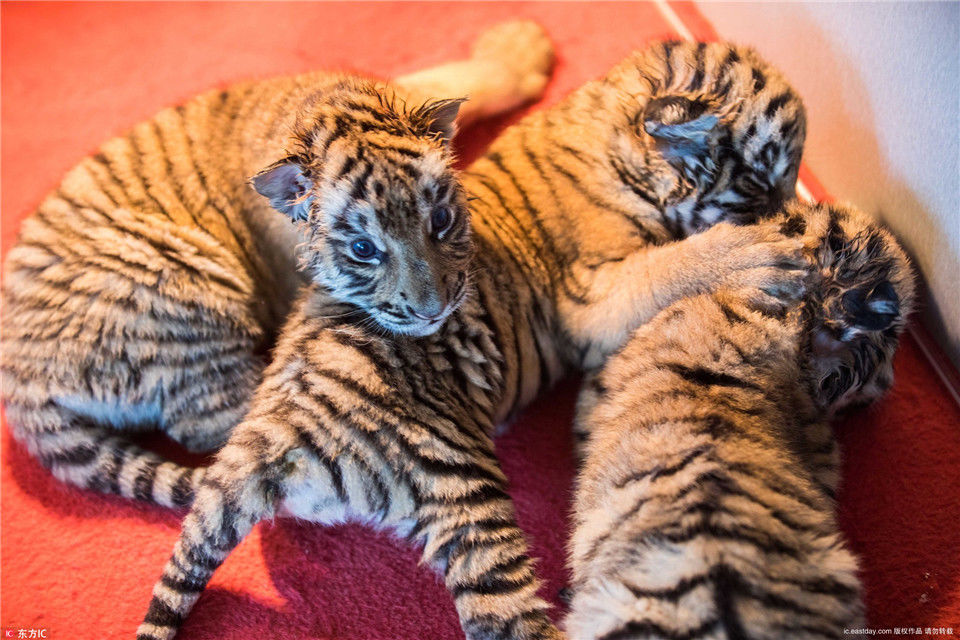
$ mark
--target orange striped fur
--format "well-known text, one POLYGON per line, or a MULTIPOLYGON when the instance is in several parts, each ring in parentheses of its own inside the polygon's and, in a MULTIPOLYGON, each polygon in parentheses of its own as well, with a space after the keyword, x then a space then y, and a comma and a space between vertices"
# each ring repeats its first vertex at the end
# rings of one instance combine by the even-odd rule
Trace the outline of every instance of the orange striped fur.
POLYGON ((305 291, 280 334, 274 357, 247 413, 204 477, 173 553, 155 589, 139 638, 171 638, 200 596, 213 571, 259 520, 285 514, 323 523, 353 518, 398 531, 423 547, 423 560, 438 569, 452 594, 468 640, 559 638, 547 612, 492 446, 494 428, 569 369, 597 364, 620 346, 630 331, 675 301, 720 286, 775 287, 806 273, 802 242, 775 226, 736 226, 774 212, 795 182, 805 125, 802 104, 780 75, 745 47, 667 43, 630 56, 603 79, 586 85, 555 107, 532 115, 506 132, 463 176, 463 196, 468 198, 474 251, 457 305, 434 333, 400 335, 350 315, 352 307, 329 293, 326 274, 337 266, 322 261, 328 206, 316 199, 291 203, 307 240, 303 258, 314 283, 305 291))

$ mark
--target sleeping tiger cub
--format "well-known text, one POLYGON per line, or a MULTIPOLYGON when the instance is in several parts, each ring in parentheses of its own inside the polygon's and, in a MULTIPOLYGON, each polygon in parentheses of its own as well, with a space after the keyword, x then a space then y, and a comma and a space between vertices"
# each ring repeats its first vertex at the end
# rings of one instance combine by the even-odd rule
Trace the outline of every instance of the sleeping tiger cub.
POLYGON ((542 93, 552 60, 552 47, 539 27, 527 21, 500 24, 479 37, 472 58, 400 78, 393 87, 362 78, 326 73, 242 83, 164 110, 79 163, 24 223, 18 242, 7 255, 3 288, 2 397, 13 435, 60 479, 84 487, 172 506, 188 505, 202 471, 180 467, 138 447, 127 438, 131 431, 159 428, 192 451, 218 448, 242 417, 262 373, 264 354, 304 280, 297 274, 295 244, 310 241, 310 259, 302 266, 338 299, 351 302, 350 313, 396 333, 430 333, 457 304, 470 254, 464 203, 447 146, 461 100, 426 100, 438 86, 474 98, 462 106, 461 121, 509 109, 542 93), (337 214, 337 221, 319 236, 302 237, 289 219, 300 220, 315 200, 337 214), (391 255, 390 271, 370 273, 369 264, 374 245, 380 256, 391 255), (279 215, 248 184, 251 175, 273 162, 253 179, 253 186, 287 217, 279 215))
MULTIPOLYGON (((208 468, 137 636, 143 640, 173 637, 216 569, 258 521, 284 514, 324 524, 351 518, 403 532, 411 542, 422 545, 424 562, 441 571, 468 639, 531 640, 560 637, 549 618, 494 450, 492 434, 496 426, 569 368, 596 361, 625 340, 625 333, 677 299, 723 286, 773 287, 806 274, 801 239, 787 237, 776 224, 736 226, 722 220, 747 221, 774 208, 794 188, 804 128, 803 105, 780 75, 743 47, 667 43, 629 57, 602 80, 590 83, 553 108, 530 116, 506 132, 464 175, 476 250, 466 278, 451 282, 451 299, 463 300, 436 332, 419 337, 386 333, 350 316, 351 306, 331 298, 320 279, 305 292, 284 328, 249 413, 208 468)), ((322 202, 305 205, 305 264, 316 246, 320 252, 330 213, 322 202)), ((436 241, 453 242, 466 235, 465 212, 451 210, 436 241)), ((372 273, 390 269, 391 259, 376 238, 368 254, 354 257, 372 273)))
POLYGON ((814 266, 806 294, 795 304, 793 287, 766 290, 725 288, 675 303, 638 331, 585 389, 578 406, 578 423, 590 435, 575 498, 575 530, 571 544, 575 587, 566 626, 573 640, 614 640, 668 638, 842 638, 845 629, 863 626, 856 558, 846 549, 833 512, 840 456, 827 419, 838 409, 878 398, 892 383, 892 356, 915 300, 913 276, 906 257, 891 235, 862 213, 845 206, 792 204, 772 223, 805 238, 814 266))

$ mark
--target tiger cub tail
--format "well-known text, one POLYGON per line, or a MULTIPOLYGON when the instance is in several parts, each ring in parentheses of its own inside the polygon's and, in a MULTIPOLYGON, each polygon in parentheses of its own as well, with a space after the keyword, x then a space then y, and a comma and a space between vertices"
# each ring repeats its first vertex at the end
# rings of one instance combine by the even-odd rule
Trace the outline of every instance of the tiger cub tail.
POLYGON ((129 439, 127 434, 98 424, 49 402, 41 412, 34 409, 22 413, 20 404, 7 403, 6 410, 8 420, 17 437, 37 459, 59 479, 73 485, 173 508, 183 508, 190 505, 205 472, 205 468, 192 468, 175 463, 141 447, 129 439), (36 427, 28 434, 16 434, 19 426, 32 423, 36 427), (35 424, 39 419, 53 428, 35 424))

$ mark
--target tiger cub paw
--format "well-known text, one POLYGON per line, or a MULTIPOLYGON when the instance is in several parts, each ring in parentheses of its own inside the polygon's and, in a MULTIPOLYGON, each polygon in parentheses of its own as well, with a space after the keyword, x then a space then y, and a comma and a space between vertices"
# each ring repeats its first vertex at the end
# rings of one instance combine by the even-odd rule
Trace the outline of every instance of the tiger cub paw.
POLYGON ((777 225, 766 223, 739 226, 726 223, 721 223, 690 239, 696 239, 696 249, 693 254, 710 273, 710 285, 744 292, 760 310, 781 310, 804 296, 807 281, 811 276, 811 265, 805 254, 803 238, 793 238, 783 234, 777 225))
POLYGON ((900 302, 899 297, 892 283, 886 280, 878 282, 869 282, 847 290, 840 297, 841 320, 839 324, 865 331, 881 331, 888 328, 900 319, 900 302))
POLYGON ((517 95, 525 101, 538 98, 542 93, 549 79, 554 60, 554 47, 543 28, 534 22, 527 20, 515 20, 497 24, 482 33, 475 42, 472 48, 473 58, 494 62, 502 66, 515 79, 517 95))

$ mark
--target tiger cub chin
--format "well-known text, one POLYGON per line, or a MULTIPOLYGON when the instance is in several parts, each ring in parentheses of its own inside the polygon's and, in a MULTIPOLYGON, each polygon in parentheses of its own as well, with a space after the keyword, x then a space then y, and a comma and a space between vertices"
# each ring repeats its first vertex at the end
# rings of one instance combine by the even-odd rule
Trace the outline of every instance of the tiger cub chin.
POLYGON ((500 24, 480 36, 472 59, 418 72, 390 85, 358 77, 322 72, 241 84, 203 94, 175 108, 167 108, 80 162, 27 220, 4 265, 2 336, 2 398, 13 435, 61 480, 80 486, 170 506, 188 505, 202 471, 180 467, 138 447, 127 436, 135 430, 159 429, 192 451, 218 448, 244 414, 264 368, 264 356, 304 281, 321 284, 352 318, 396 334, 425 335, 434 331, 462 300, 471 248, 469 216, 448 145, 462 100, 425 100, 438 87, 479 95, 464 107, 468 119, 510 108, 541 93, 550 69, 552 47, 540 28, 529 21, 500 24))
POLYGON ((589 435, 575 501, 575 530, 571 545, 574 580, 573 598, 566 625, 572 639, 709 638, 840 638, 846 628, 861 627, 863 612, 856 560, 845 545, 834 515, 839 453, 827 420, 836 410, 875 399, 892 384, 892 359, 907 316, 915 303, 914 280, 906 256, 889 233, 865 215, 846 206, 791 204, 771 223, 804 240, 814 265, 802 296, 800 283, 763 290, 724 288, 677 302, 640 329, 587 387, 580 398, 578 423, 589 435))

